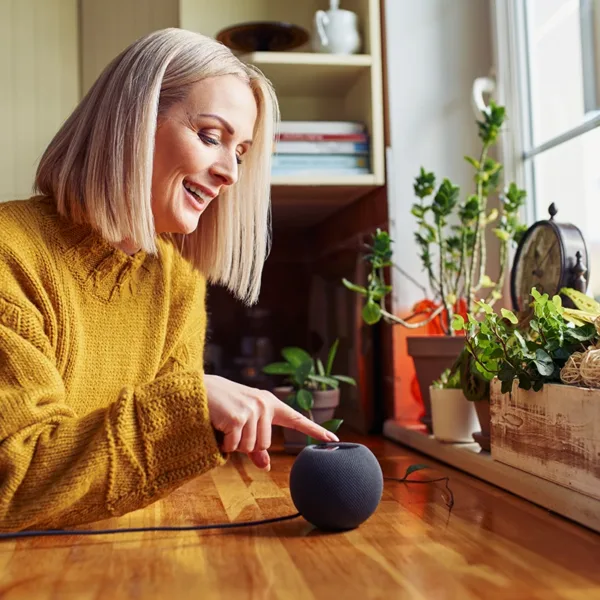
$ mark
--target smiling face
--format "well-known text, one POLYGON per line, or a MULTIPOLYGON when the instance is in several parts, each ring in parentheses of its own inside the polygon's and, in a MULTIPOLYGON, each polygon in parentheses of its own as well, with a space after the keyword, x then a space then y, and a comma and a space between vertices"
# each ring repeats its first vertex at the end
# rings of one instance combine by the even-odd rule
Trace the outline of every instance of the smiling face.
POLYGON ((199 219, 202 213, 224 187, 232 185, 237 181, 241 162, 251 146, 253 132, 257 116, 257 106, 253 93, 248 84, 239 77, 228 75, 205 79, 193 85, 186 99, 175 104, 159 117, 155 141, 152 183, 152 209, 157 233, 178 233, 189 234, 197 228, 199 219))

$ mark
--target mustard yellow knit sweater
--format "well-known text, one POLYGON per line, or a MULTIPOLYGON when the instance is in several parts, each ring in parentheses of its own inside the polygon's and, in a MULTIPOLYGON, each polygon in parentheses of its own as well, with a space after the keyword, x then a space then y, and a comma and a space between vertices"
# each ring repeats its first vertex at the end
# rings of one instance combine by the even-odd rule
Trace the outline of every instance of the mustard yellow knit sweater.
POLYGON ((111 246, 88 227, 71 225, 57 215, 52 199, 37 198, 0 204, 0 530, 11 531, 32 528, 60 528, 117 516, 150 504, 192 478, 224 462, 208 414, 202 362, 206 326, 205 282, 168 242, 161 240, 157 257, 140 252, 132 257, 111 246))

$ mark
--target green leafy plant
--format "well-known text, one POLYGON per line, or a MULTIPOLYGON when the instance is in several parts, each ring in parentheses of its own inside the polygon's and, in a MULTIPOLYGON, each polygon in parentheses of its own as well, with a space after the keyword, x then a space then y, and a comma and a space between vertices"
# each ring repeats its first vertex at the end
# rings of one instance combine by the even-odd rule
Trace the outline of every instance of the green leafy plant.
POLYGON ((453 370, 449 368, 442 372, 440 378, 432 382, 432 387, 439 389, 461 389, 460 371, 457 369, 453 370))
MULTIPOLYGON (((309 353, 298 347, 287 347, 282 349, 281 354, 285 361, 272 363, 263 367, 263 372, 270 375, 281 375, 286 377, 285 381, 292 386, 292 391, 286 399, 287 403, 294 408, 305 411, 311 420, 314 420, 312 413, 314 402, 313 392, 320 390, 339 389, 340 382, 355 386, 355 380, 350 376, 332 374, 333 365, 340 340, 336 339, 329 350, 325 366, 319 358, 314 359, 309 353)), ((331 432, 337 432, 343 421, 340 419, 332 419, 320 424, 331 432)))
POLYGON ((479 322, 470 313, 466 323, 460 315, 455 316, 452 325, 455 329, 465 331, 466 351, 473 357, 472 366, 480 377, 488 381, 497 376, 502 383, 502 393, 511 392, 514 379, 518 381, 519 388, 539 391, 545 383, 561 383, 560 372, 572 352, 584 350, 597 341, 597 333, 594 325, 581 319, 581 312, 576 309, 564 309, 561 298, 557 295, 551 298, 546 294, 540 294, 535 288, 531 290, 533 315, 528 323, 521 323, 512 311, 502 308, 499 314, 494 311, 491 305, 482 301, 478 303, 484 315, 479 322))
POLYGON ((414 183, 414 191, 419 200, 413 206, 411 212, 418 222, 415 236, 423 269, 426 273, 437 308, 422 321, 410 322, 418 314, 402 319, 390 313, 385 306, 385 297, 392 291, 385 278, 385 269, 393 265, 390 235, 385 231, 377 230, 365 258, 371 265, 367 286, 360 286, 343 278, 343 284, 349 289, 364 296, 365 300, 362 316, 366 323, 375 325, 380 319, 412 328, 422 327, 440 315, 444 334, 455 335, 455 329, 451 325, 456 306, 462 302, 467 313, 477 314, 482 308, 476 303, 479 296, 486 305, 492 305, 500 298, 508 268, 509 247, 512 242, 518 242, 526 228, 519 220, 519 212, 524 203, 525 193, 512 182, 500 199, 500 209, 488 210, 488 198, 498 191, 503 166, 488 155, 491 147, 495 145, 505 118, 505 108, 491 102, 481 121, 477 122, 482 149, 478 159, 466 155, 465 160, 474 167, 475 192, 460 203, 460 189, 446 178, 437 187, 435 174, 422 168, 414 183), (500 241, 500 276, 495 282, 486 274, 487 260, 486 229, 493 225, 492 231, 500 241))

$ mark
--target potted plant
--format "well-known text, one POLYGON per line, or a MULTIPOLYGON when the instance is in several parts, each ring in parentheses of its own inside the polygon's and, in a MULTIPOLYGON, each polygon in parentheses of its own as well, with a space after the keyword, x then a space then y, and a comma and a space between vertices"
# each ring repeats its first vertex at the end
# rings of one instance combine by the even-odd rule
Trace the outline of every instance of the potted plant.
MULTIPOLYGON (((455 315, 452 326, 457 330, 465 332, 465 351, 461 359, 463 386, 466 380, 491 382, 497 380, 503 394, 511 392, 515 382, 522 390, 540 391, 545 383, 576 383, 582 380, 580 370, 575 368, 574 360, 581 358, 595 343, 597 332, 593 323, 600 315, 600 305, 585 295, 571 289, 562 289, 561 293, 572 300, 578 308, 563 308, 560 296, 549 298, 548 294, 541 294, 534 288, 531 292, 532 300, 531 313, 522 323, 511 310, 501 309, 500 314, 496 313, 491 305, 482 301, 478 302, 484 316, 479 321, 469 314, 466 323, 462 316, 455 315)), ((489 402, 476 404, 482 429, 477 440, 485 449, 490 450, 490 411, 489 402)))
POLYGON ((474 404, 466 399, 461 386, 460 373, 457 362, 453 367, 445 370, 440 377, 432 383, 430 390, 433 436, 440 441, 444 442, 461 443, 473 442, 473 434, 477 428, 477 415, 474 408, 474 404))
MULTIPOLYGON (((274 388, 273 392, 277 397, 329 431, 336 432, 342 424, 342 420, 334 418, 335 411, 340 401, 339 383, 356 384, 355 380, 349 376, 332 374, 333 365, 340 340, 336 339, 329 350, 325 365, 320 358, 314 359, 309 353, 298 347, 285 347, 281 352, 284 361, 272 363, 263 368, 264 374, 285 376, 286 385, 274 388)), ((310 437, 292 430, 284 429, 284 447, 287 452, 297 453, 308 444, 315 442, 310 437)))
POLYGON ((519 212, 524 202, 525 192, 512 183, 500 198, 500 209, 488 210, 488 198, 499 189, 502 165, 489 156, 489 151, 495 144, 505 118, 505 109, 491 101, 482 121, 477 122, 482 148, 479 158, 465 157, 475 170, 475 192, 460 203, 460 189, 447 178, 436 188, 436 175, 422 168, 414 183, 414 191, 419 200, 413 206, 411 212, 417 220, 416 241, 419 247, 422 266, 427 275, 432 296, 431 308, 424 313, 419 311, 404 320, 386 310, 385 297, 391 290, 385 279, 385 269, 393 265, 390 235, 378 229, 373 238, 373 243, 365 257, 372 265, 366 288, 343 279, 343 283, 347 288, 364 296, 363 319, 373 325, 381 319, 413 329, 420 328, 437 319, 442 336, 414 336, 408 338, 408 351, 413 359, 425 410, 422 420, 429 428, 431 424, 429 391, 432 381, 451 365, 463 348, 462 333, 451 326, 454 313, 478 315, 482 309, 476 302, 483 298, 486 305, 492 305, 502 297, 502 291, 509 264, 509 244, 518 242, 526 228, 520 223, 519 212), (498 280, 494 282, 486 273, 488 256, 486 241, 486 229, 493 225, 492 231, 500 241, 500 267, 498 280))
POLYGON ((600 500, 600 476, 595 458, 600 454, 600 304, 580 292, 562 288, 560 294, 570 299, 577 308, 565 308, 559 295, 551 297, 532 289, 531 314, 520 322, 511 311, 503 310, 497 315, 490 306, 483 306, 485 317, 479 323, 470 317, 466 323, 456 316, 454 326, 466 330, 466 349, 473 358, 474 368, 491 381, 491 454, 494 459, 600 500))

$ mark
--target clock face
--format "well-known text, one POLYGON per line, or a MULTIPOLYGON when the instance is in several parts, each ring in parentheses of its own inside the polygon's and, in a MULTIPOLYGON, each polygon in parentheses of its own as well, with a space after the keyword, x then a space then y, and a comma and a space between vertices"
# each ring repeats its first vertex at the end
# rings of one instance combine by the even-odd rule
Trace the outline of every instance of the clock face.
POLYGON ((515 266, 514 285, 515 298, 518 310, 524 310, 531 301, 530 294, 534 286, 541 294, 546 293, 552 296, 558 293, 561 285, 562 265, 561 241, 553 227, 547 224, 541 223, 525 239, 515 266))

